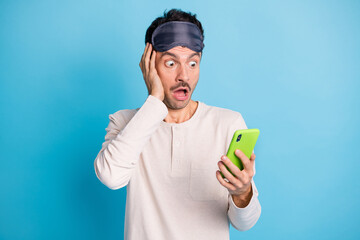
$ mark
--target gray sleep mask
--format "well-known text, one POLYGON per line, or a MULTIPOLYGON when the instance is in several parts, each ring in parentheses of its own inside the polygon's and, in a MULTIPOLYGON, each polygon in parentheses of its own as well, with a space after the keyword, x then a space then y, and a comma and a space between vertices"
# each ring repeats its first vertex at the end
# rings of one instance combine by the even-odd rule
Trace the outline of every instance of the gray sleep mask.
POLYGON ((155 30, 152 35, 152 45, 156 51, 163 52, 168 50, 176 46, 185 46, 192 50, 196 52, 201 52, 204 47, 203 41, 203 37, 199 28, 194 24, 189 22, 177 21, 171 21, 160 25, 155 30))

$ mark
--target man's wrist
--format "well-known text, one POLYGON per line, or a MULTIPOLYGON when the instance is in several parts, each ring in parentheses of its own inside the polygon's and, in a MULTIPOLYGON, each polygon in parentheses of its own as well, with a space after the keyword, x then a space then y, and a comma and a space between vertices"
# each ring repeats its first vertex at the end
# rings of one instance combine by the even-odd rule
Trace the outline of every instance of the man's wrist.
POLYGON ((238 208, 244 208, 249 204, 253 194, 252 187, 252 185, 250 185, 247 191, 239 195, 231 195, 234 203, 238 208))
POLYGON ((164 98, 163 95, 154 93, 149 94, 157 98, 161 101, 163 101, 164 98))

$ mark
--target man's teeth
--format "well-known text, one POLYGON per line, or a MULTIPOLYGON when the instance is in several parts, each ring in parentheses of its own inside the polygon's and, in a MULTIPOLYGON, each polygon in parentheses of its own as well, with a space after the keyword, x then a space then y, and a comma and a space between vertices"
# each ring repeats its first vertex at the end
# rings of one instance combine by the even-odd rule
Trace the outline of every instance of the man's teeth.
POLYGON ((181 90, 177 90, 176 92, 179 92, 178 94, 182 96, 186 96, 188 91, 185 89, 181 90), (183 94, 180 93, 181 91, 183 94))

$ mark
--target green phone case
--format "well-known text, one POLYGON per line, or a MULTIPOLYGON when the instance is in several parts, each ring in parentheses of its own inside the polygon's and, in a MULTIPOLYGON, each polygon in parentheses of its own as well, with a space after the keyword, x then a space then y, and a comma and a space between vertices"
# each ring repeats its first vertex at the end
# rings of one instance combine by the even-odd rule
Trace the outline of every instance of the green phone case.
MULTIPOLYGON (((250 158, 254 148, 260 132, 259 129, 244 129, 240 130, 236 130, 234 134, 227 153, 227 157, 241 170, 243 170, 243 165, 240 159, 236 156, 235 151, 236 149, 240 149, 248 158, 250 158)), ((222 172, 220 172, 223 178, 225 177, 222 172)), ((230 173, 232 173, 228 167, 226 166, 230 173)))

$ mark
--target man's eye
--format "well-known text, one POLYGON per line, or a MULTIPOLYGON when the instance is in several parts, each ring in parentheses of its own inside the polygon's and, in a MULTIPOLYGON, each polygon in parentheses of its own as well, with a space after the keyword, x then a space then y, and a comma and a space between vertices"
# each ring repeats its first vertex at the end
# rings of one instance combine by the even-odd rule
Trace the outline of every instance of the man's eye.
POLYGON ((191 61, 190 64, 191 67, 195 67, 197 63, 196 61, 191 61))
POLYGON ((170 60, 166 62, 166 65, 170 67, 173 66, 174 66, 174 61, 170 60))

